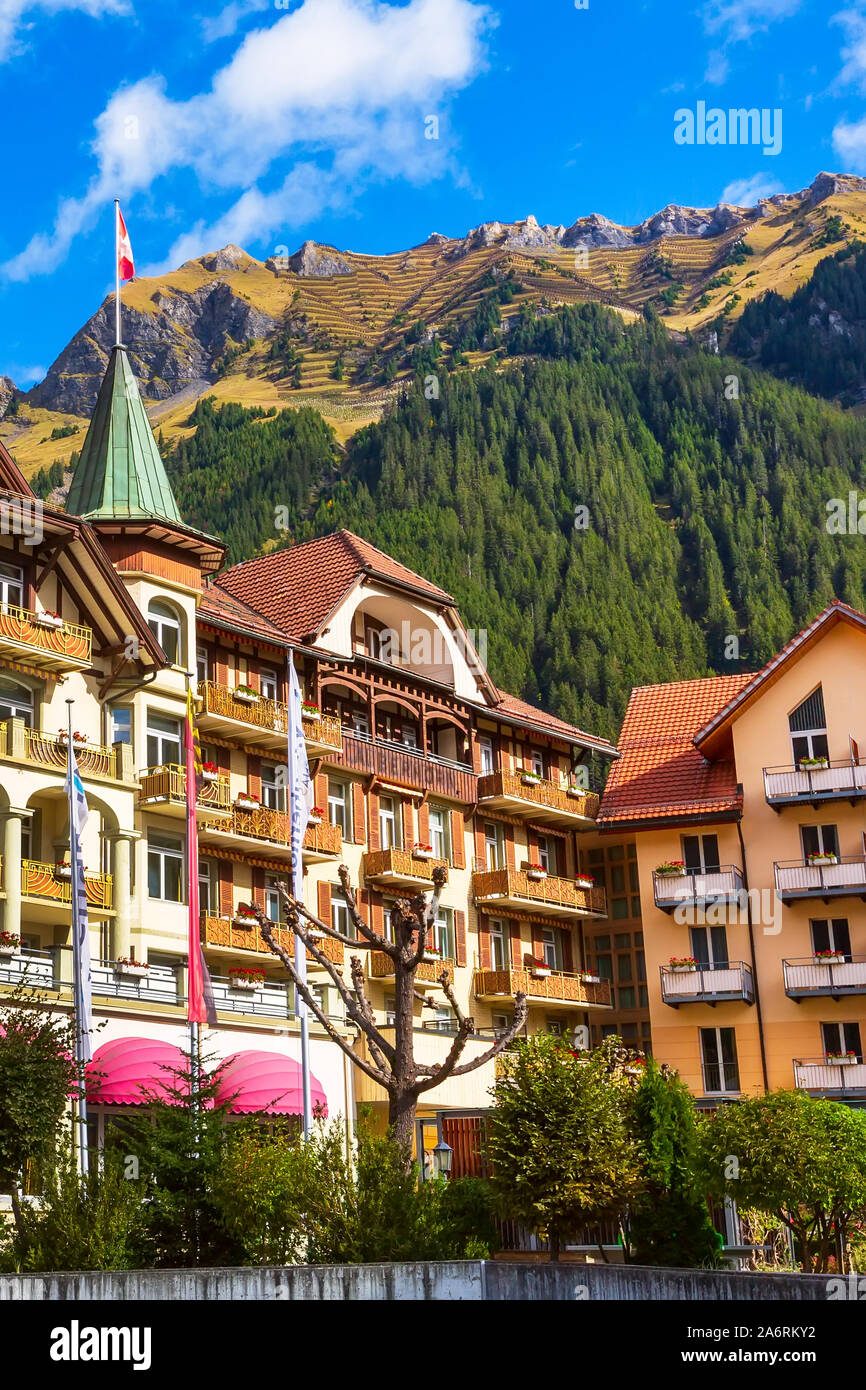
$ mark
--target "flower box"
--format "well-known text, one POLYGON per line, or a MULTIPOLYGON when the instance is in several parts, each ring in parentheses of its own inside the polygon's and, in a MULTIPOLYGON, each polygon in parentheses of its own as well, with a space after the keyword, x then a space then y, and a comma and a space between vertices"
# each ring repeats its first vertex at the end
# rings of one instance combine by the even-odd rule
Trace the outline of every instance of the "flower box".
POLYGON ((858 1059, 856 1054, 852 1053, 839 1055, 827 1054, 825 1059, 827 1064, 838 1065, 853 1065, 857 1063, 858 1059))
POLYGON ((237 912, 233 918, 233 925, 244 928, 255 928, 258 924, 257 918, 253 914, 237 912))
POLYGON ((583 798, 586 794, 585 789, 572 786, 568 786, 566 789, 566 795, 573 798, 578 799, 583 798))
POLYGON ((423 959, 426 962, 440 963, 442 959, 441 951, 436 948, 428 948, 424 950, 423 959))
POLYGON ((65 863, 60 863, 55 865, 54 873, 56 878, 64 880, 71 880, 72 876, 72 868, 71 864, 65 863))
POLYGON ((676 861, 663 863, 656 867, 655 874, 660 877, 682 877, 686 875, 686 869, 684 863, 676 861))
POLYGON ((579 875, 575 880, 576 887, 583 889, 591 889, 594 885, 594 877, 587 875, 579 875))
POLYGON ((809 856, 807 861, 810 866, 819 866, 834 865, 838 864, 838 856, 831 854, 818 854, 809 856))
POLYGON ((308 826, 317 826, 321 824, 322 820, 322 815, 310 812, 307 822, 308 826))
POLYGON ((427 845, 417 844, 412 848, 412 857, 417 859, 426 860, 431 860, 435 857, 431 846, 427 845))
POLYGON ((601 977, 593 974, 583 972, 580 977, 582 983, 587 984, 596 984, 601 983, 601 977))
POLYGON ((537 785, 543 780, 539 774, 524 772, 521 775, 521 781, 522 785, 533 786, 537 785))
POLYGON ((545 965, 536 965, 531 967, 531 976, 535 979, 543 979, 549 977, 552 972, 552 968, 545 965))
POLYGON ((203 769, 202 774, 202 778, 205 783, 217 783, 220 774, 215 770, 203 769))
POLYGON ((302 704, 302 719, 309 721, 317 721, 321 719, 321 712, 318 706, 308 705, 302 704))
POLYGON ((254 810, 259 809, 261 804, 258 798, 252 796, 247 794, 241 794, 236 797, 235 806, 240 809, 247 810, 254 810))
POLYGON ((36 614, 36 622, 39 626, 51 628, 56 630, 64 628, 64 619, 58 614, 45 611, 36 614))
POLYGON ((527 878, 531 881, 538 882, 545 880, 547 876, 547 871, 542 868, 529 868, 525 870, 527 878))
MULTIPOLYGON (((73 731, 72 736, 72 746, 74 750, 81 750, 87 747, 87 739, 86 735, 78 731, 73 731)), ((68 745, 69 741, 69 736, 68 731, 60 730, 58 738, 58 742, 64 747, 68 745)))
POLYGON ((690 958, 670 958, 668 969, 673 973, 690 973, 697 970, 697 961, 690 958))
POLYGON ((146 963, 133 961, 119 960, 114 963, 114 974, 130 978, 142 978, 147 976, 149 971, 149 967, 146 963))
POLYGON ((21 940, 17 933, 4 932, 0 932, 0 958, 7 959, 20 954, 21 940))
POLYGON ((249 704, 253 704, 258 702, 260 697, 258 692, 247 686, 237 686, 232 693, 234 699, 242 703, 249 704))
POLYGON ((845 964, 845 959, 844 953, 839 952, 835 953, 817 953, 813 958, 814 963, 820 965, 830 965, 845 964))
POLYGON ((817 757, 815 758, 805 758, 799 760, 798 766, 801 771, 808 771, 818 769, 829 769, 829 758, 817 757))
POLYGON ((258 990, 265 983, 265 971, 229 970, 229 988, 251 992, 258 990))

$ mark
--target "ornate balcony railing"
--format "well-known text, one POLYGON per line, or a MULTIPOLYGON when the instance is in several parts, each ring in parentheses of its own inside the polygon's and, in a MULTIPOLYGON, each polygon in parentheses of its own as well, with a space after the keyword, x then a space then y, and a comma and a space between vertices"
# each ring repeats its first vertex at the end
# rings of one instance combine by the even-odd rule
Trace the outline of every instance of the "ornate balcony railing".
MULTIPOLYGON (((21 866, 21 890, 23 895, 45 899, 71 905, 72 880, 52 864, 23 860, 21 866)), ((93 908, 108 911, 112 905, 112 878, 110 874, 94 873, 85 870, 84 882, 87 901, 93 908)))
MULTIPOLYGON (((269 947, 262 940, 257 922, 253 921, 249 923, 239 922, 238 918, 206 913, 201 918, 203 940, 206 947, 224 947, 228 949, 270 955, 269 947)), ((344 957, 344 948, 342 943, 329 937, 317 938, 317 947, 326 958, 336 964, 342 964, 344 957)), ((273 933, 276 942, 294 953, 295 934, 288 928, 275 926, 273 933)), ((314 958, 308 951, 308 962, 314 962, 314 958)))
POLYGON ((478 780, 478 802, 480 806, 499 806, 536 821, 566 822, 593 821, 597 816, 600 797, 592 792, 568 788, 545 779, 534 779, 530 774, 499 771, 480 776, 478 780))
POLYGON ((438 858, 417 857, 411 850, 394 847, 384 850, 370 851, 362 855, 362 867, 365 879, 397 883, 402 882, 425 884, 432 882, 433 870, 437 867, 448 868, 447 860, 438 858))
MULTIPOLYGON (((67 739, 59 734, 48 734, 43 731, 24 728, 24 755, 27 761, 65 771, 67 760, 67 739)), ((117 748, 92 743, 75 741, 73 745, 77 765, 82 776, 93 778, 118 779, 117 748)))
MULTIPOLYGON (((453 983, 455 968, 455 960, 447 958, 439 958, 419 961, 415 974, 416 982, 436 983, 444 970, 448 971, 453 983)), ((395 976, 395 963, 385 951, 370 951, 368 972, 370 979, 389 979, 395 976)))
POLYGON ((605 916, 607 912, 605 889, 599 886, 579 888, 572 879, 548 875, 540 880, 530 878, 526 871, 506 868, 480 871, 473 873, 472 886, 476 902, 497 904, 501 907, 513 906, 519 910, 533 905, 551 915, 558 915, 557 909, 566 914, 605 916))
MULTIPOLYGON (((177 808, 184 808, 186 803, 186 770, 179 765, 166 764, 143 770, 139 775, 140 790, 138 799, 140 806, 166 805, 177 808)), ((231 804, 229 778, 227 774, 219 774, 215 781, 204 781, 197 798, 197 809, 229 811, 231 804)))
POLYGON ((474 970, 473 993, 477 999, 513 998, 519 992, 525 993, 530 1003, 540 1001, 588 1007, 611 1007, 611 984, 605 980, 590 982, 577 973, 552 970, 546 975, 529 968, 509 968, 500 969, 483 968, 474 970))
POLYGON ((342 765, 350 769, 371 774, 397 785, 429 790, 430 794, 465 803, 475 803, 478 778, 471 768, 429 755, 420 749, 414 750, 342 729, 342 765))
MULTIPOLYGON (((288 731, 288 707, 284 702, 259 695, 255 698, 238 696, 237 690, 206 680, 198 685, 201 715, 238 722, 263 733, 285 737, 288 731)), ((340 720, 332 716, 320 715, 316 717, 303 717, 304 737, 312 744, 338 752, 342 745, 342 730, 340 720)))
POLYGON ((48 615, 3 602, 0 606, 0 650, 12 653, 29 653, 39 663, 63 668, 67 664, 73 667, 90 665, 92 653, 92 630, 86 626, 64 622, 54 623, 48 615))

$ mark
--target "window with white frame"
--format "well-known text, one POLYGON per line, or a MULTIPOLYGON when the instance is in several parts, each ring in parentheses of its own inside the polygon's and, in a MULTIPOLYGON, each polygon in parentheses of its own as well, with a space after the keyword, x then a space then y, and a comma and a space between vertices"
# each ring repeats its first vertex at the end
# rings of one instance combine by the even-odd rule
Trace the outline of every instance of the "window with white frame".
POLYGON ((430 841, 434 855, 451 863, 451 853, 450 812, 445 808, 430 805, 429 810, 429 823, 430 841))
POLYGON ((173 606, 163 600, 155 599, 148 606, 147 621, 150 629, 162 648, 170 664, 179 666, 183 661, 183 628, 179 613, 173 606))
POLYGON ((804 860, 808 859, 810 855, 824 855, 838 858, 839 852, 838 834, 836 825, 800 826, 804 860))
POLYGON ((163 766, 168 764, 179 765, 182 761, 182 740, 181 725, 178 719, 149 710, 147 714, 147 762, 149 767, 163 766))
POLYGON ((454 959, 455 955, 454 914, 453 909, 440 906, 437 916, 433 924, 433 940, 443 959, 454 959))
POLYGON ((179 903, 183 901, 184 885, 184 843, 182 838, 151 831, 148 836, 148 893, 150 898, 170 902, 179 903))
POLYGON ((200 858, 198 869, 199 897, 199 908, 201 913, 209 915, 217 913, 219 908, 218 873, 216 862, 207 858, 200 858))
POLYGON ((504 827, 501 822, 485 822, 484 826, 485 842, 486 866, 488 870, 495 870, 505 867, 505 842, 504 827))
POLYGON ((286 811, 286 778, 285 765, 281 764, 262 762, 261 767, 261 795, 262 805, 270 809, 281 811, 286 811))
POLYGON ((383 929, 382 933, 385 939, 390 942, 394 941, 392 919, 392 909, 390 905, 383 906, 383 929))
POLYGON ((798 763, 802 758, 828 758, 829 750, 822 686, 820 686, 789 715, 789 725, 794 763, 798 763))
POLYGON ((363 738, 369 737, 370 729, 368 713, 357 710, 353 710, 351 714, 352 730, 356 734, 363 738))
POLYGON ((546 774, 545 756, 543 752, 533 748, 530 752, 530 759, 531 769, 534 775, 544 778, 546 774))
POLYGON ((379 823, 380 845, 381 849, 399 848, 402 844, 402 828, 400 808, 394 797, 390 796, 380 796, 379 801, 379 823))
POLYGON ((555 928, 543 928, 541 933, 542 955, 545 965, 554 970, 562 970, 561 932, 555 928))
POLYGON ((198 684, 201 685, 209 680, 209 656, 207 648, 199 644, 196 649, 196 676, 198 684))
POLYGON ((344 839, 351 840, 350 790, 348 784, 329 777, 328 786, 328 815, 329 823, 340 828, 344 839))
POLYGON ((331 889, 331 927, 343 936, 356 940, 356 930, 350 916, 346 902, 340 887, 334 885, 331 889))
POLYGON ((456 1033, 456 1019, 451 1006, 436 1006, 429 1016, 425 1018, 422 1025, 425 1030, 447 1033, 456 1033))
POLYGON ((487 735, 480 735, 478 741, 480 761, 480 770, 482 775, 491 774, 494 770, 494 758, 493 741, 491 737, 487 735))
POLYGON ((546 872, 551 875, 556 875, 558 871, 557 862, 557 844, 553 837, 545 835, 538 835, 538 861, 546 872))
POLYGON ((266 873, 264 893, 265 903, 265 912, 269 920, 276 922, 282 921, 282 905, 279 887, 280 877, 275 873, 266 873))
POLYGON ((0 672, 0 720, 21 719, 27 728, 33 728, 35 699, 34 690, 0 672))
POLYGON ((490 918, 489 923, 489 936, 491 967, 496 970, 503 970, 509 967, 509 954, 510 932, 506 923, 502 919, 490 918))
POLYGON ((108 740, 110 744, 121 743, 131 745, 133 741, 132 720, 132 707, 115 705, 110 707, 109 714, 109 735, 108 740))
POLYGON ((22 568, 5 563, 0 563, 0 610, 4 611, 8 605, 22 607, 24 600, 24 577, 22 568))
POLYGON ((278 677, 276 671, 271 668, 262 668, 260 672, 259 683, 261 696, 265 699, 273 701, 277 700, 278 696, 278 677))

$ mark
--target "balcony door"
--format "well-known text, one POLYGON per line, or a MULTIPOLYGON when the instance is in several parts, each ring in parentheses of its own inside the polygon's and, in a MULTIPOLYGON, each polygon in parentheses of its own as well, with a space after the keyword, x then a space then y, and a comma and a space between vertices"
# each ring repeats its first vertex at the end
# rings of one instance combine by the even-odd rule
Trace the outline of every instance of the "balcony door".
POLYGON ((486 822, 484 827, 485 837, 485 847, 486 866, 489 871, 505 868, 505 858, 505 847, 504 826, 499 822, 486 822))
POLYGON ((216 915, 219 910, 218 872, 216 862, 203 857, 199 862, 198 878, 199 886, 199 905, 200 913, 206 915, 216 915))
POLYGON ((817 826, 800 826, 804 860, 812 854, 839 856, 837 827, 833 825, 821 825, 817 826))
POLYGON ((390 796, 381 796, 379 800, 379 823, 380 845, 383 850, 400 847, 402 839, 401 830, 401 819, 397 805, 394 798, 390 796))
POLYGON ((495 970, 504 970, 508 968, 510 955, 509 945, 510 941, 510 932, 506 923, 500 919, 490 919, 488 931, 489 939, 491 968, 495 970))
POLYGON ((280 876, 272 873, 266 873, 264 891, 264 910, 269 920, 273 922, 280 922, 282 917, 282 903, 279 888, 280 876))
POLYGON ((278 677, 276 671, 270 668, 260 668, 259 679, 260 691, 262 698, 272 701, 276 701, 278 697, 278 677))
POLYGON ((180 720, 148 710, 147 723, 147 762, 149 767, 163 766, 167 764, 180 765, 182 761, 182 742, 180 720))
POLYGON ((8 604, 23 608, 24 592, 24 585, 23 570, 19 567, 0 562, 0 611, 5 611, 8 604))
POLYGON ((849 924, 847 919, 820 919, 810 921, 813 953, 831 952, 843 954, 846 960, 851 960, 851 948, 849 924))
POLYGON ((790 714, 789 721, 793 758, 795 765, 803 758, 828 758, 829 753, 822 687, 819 687, 790 714))
POLYGON ((736 1047, 735 1029, 724 1028, 701 1028, 700 1032, 704 1085, 705 1093, 712 1094, 739 1093, 740 1088, 736 1047))
POLYGON ((541 835, 538 839, 538 861, 546 872, 550 875, 558 874, 557 853, 557 843, 551 836, 541 835))
POLYGON ((491 738, 482 734, 478 740, 480 763, 480 772, 482 776, 494 773, 494 759, 493 742, 491 738))
POLYGON ((262 762, 261 767, 261 797, 262 805, 270 809, 283 812, 286 808, 286 793, 284 765, 262 762))
POLYGON ((451 857, 450 834, 450 813, 446 808, 430 806, 429 813, 429 824, 430 842, 434 853, 437 857, 450 862, 451 857))
POLYGON ((725 926, 699 926, 690 928, 691 952, 700 967, 708 969, 725 968, 728 964, 728 950, 725 926))
POLYGON ((554 970, 562 971, 562 963, 561 934, 557 928, 543 928, 541 932, 542 956, 545 965, 554 970))
POLYGON ((843 1023, 834 1022, 821 1024, 823 1048, 825 1055, 842 1055, 853 1053, 858 1058, 862 1058, 860 1027, 857 1022, 843 1023))
POLYGON ((15 719, 21 719, 27 728, 34 728, 34 692, 28 687, 0 674, 0 721, 15 719))
POLYGON ((683 860, 688 872, 709 874, 720 872, 718 837, 714 834, 685 836, 682 838, 683 860))

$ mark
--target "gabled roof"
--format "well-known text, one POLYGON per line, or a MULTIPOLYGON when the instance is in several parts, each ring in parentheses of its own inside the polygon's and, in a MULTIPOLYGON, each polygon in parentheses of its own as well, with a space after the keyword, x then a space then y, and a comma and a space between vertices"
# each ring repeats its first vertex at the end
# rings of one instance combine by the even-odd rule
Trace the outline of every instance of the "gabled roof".
POLYGON ((839 600, 834 600, 815 619, 812 623, 800 632, 776 655, 698 729, 695 735, 695 745, 710 757, 724 748, 731 723, 740 714, 818 641, 839 622, 845 622, 866 631, 866 615, 839 600))
POLYGON ((640 687, 632 691, 619 740, 620 760, 613 764, 602 799, 598 822, 600 826, 674 819, 724 818, 740 808, 742 799, 738 789, 733 761, 710 762, 694 747, 695 734, 754 678, 748 673, 640 687))
POLYGON ((30 498, 34 497, 31 487, 4 444, 0 440, 0 489, 30 498))
POLYGON ((267 640, 277 646, 288 649, 290 643, 281 630, 255 610, 215 582, 204 585, 197 608, 197 616, 200 622, 246 634, 259 639, 267 640))
POLYGON ((238 564, 220 575, 219 586, 264 613, 290 640, 301 641, 318 634, 328 618, 361 577, 366 575, 411 591, 436 604, 454 606, 455 602, 450 595, 350 531, 341 531, 238 564))
POLYGON ((158 518, 179 526, 183 523, 124 347, 114 346, 67 497, 67 510, 90 520, 143 519, 158 518))

